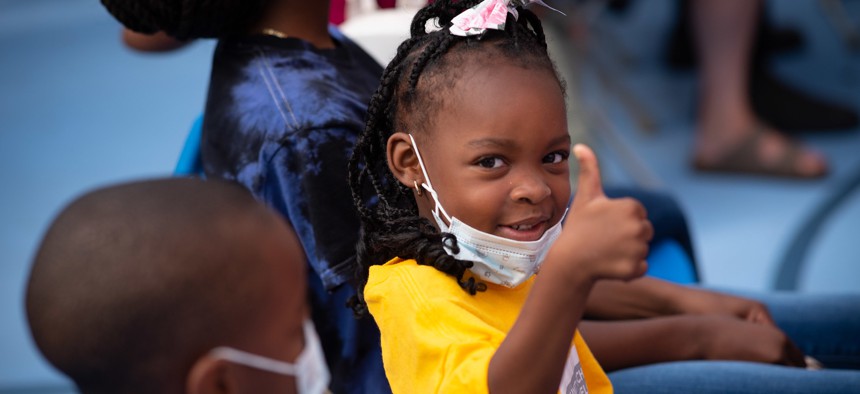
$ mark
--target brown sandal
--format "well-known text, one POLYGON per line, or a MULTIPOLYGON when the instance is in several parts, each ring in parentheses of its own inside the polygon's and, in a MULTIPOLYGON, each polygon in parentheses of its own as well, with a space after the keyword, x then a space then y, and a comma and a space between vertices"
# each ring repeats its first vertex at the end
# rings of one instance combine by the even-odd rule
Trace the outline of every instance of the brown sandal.
POLYGON ((727 153, 714 162, 707 163, 697 158, 693 160, 693 165, 696 170, 707 172, 716 172, 740 174, 749 174, 806 179, 815 179, 825 176, 828 172, 826 166, 821 172, 814 174, 805 174, 797 170, 797 162, 803 149, 797 141, 787 138, 782 157, 773 164, 763 162, 759 154, 759 147, 765 132, 764 126, 758 126, 754 131, 727 153))

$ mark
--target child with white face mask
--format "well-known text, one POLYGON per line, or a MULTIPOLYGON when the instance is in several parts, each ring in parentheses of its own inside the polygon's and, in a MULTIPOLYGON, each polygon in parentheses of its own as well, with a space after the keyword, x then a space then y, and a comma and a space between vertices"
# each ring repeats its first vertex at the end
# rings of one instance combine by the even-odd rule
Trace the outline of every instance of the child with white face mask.
POLYGON ((265 207, 241 186, 224 181, 174 178, 113 185, 89 192, 66 207, 52 223, 39 248, 29 278, 26 299, 27 317, 36 345, 49 362, 69 377, 81 393, 284 393, 317 394, 328 392, 329 372, 307 307, 304 253, 294 232, 277 213, 265 207))
MULTIPOLYGON (((438 194, 432 186, 413 136, 409 135, 419 165, 426 181, 420 187, 429 192, 435 206, 431 212, 439 230, 452 236, 452 243, 444 245, 446 253, 458 259, 472 262, 471 272, 482 280, 511 288, 517 287, 537 272, 551 246, 559 236, 563 217, 542 234, 539 239, 531 241, 520 241, 491 234, 474 228, 447 213, 439 200, 438 194)), ((517 226, 518 231, 528 224, 522 224, 517 226)))
POLYGON ((633 279, 646 271, 647 244, 653 231, 640 204, 630 199, 611 200, 604 196, 595 156, 583 144, 572 148, 581 165, 578 192, 568 211, 570 189, 568 157, 571 151, 562 85, 547 54, 543 32, 534 14, 513 2, 488 0, 455 2, 435 1, 417 14, 412 26, 412 38, 400 47, 370 105, 366 130, 357 145, 350 167, 350 181, 364 229, 358 251, 360 296, 353 305, 358 313, 369 311, 380 327, 385 372, 395 393, 521 392, 611 393, 611 383, 576 330, 590 289, 600 279, 633 279), (442 29, 427 33, 424 26, 436 17, 442 29))

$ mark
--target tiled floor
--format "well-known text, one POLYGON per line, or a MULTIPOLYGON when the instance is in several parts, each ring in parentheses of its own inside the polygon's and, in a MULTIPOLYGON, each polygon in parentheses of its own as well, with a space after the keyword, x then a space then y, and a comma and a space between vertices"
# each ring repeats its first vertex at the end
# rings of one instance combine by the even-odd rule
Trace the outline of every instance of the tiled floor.
MULTIPOLYGON (((70 198, 94 186, 125 179, 169 174, 190 124, 204 103, 212 43, 198 43, 175 54, 155 56, 131 53, 119 44, 118 28, 97 2, 89 0, 0 1, 0 178, 2 202, 0 212, 0 304, 0 393, 60 393, 66 383, 40 360, 27 335, 22 302, 28 262, 48 221, 70 198)), ((860 166, 860 132, 806 136, 802 137, 829 155, 836 172, 823 181, 804 182, 703 175, 690 171, 686 159, 692 136, 693 76, 671 74, 658 63, 657 47, 670 17, 670 0, 649 0, 647 6, 638 1, 625 17, 599 16, 607 34, 614 34, 631 56, 628 66, 609 63, 613 83, 628 86, 654 121, 654 131, 648 134, 630 115, 629 110, 588 67, 583 67, 581 84, 588 97, 583 107, 595 115, 589 121, 609 182, 653 184, 675 194, 688 213, 706 284, 756 290, 770 289, 790 244, 805 222, 838 190, 850 191, 811 238, 797 287, 803 291, 860 291, 860 264, 855 257, 860 253, 860 192, 850 188, 860 166)), ((775 65, 779 73, 795 83, 860 108, 860 56, 842 48, 815 1, 774 2, 777 21, 797 24, 807 35, 806 51, 781 58, 775 65)), ((860 5, 849 3, 853 11, 860 11, 860 5)))

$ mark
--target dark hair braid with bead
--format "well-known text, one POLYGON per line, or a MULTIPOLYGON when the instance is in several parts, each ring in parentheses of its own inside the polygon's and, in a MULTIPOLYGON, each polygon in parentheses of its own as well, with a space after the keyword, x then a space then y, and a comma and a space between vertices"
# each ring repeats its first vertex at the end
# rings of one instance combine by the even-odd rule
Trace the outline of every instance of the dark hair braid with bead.
POLYGON ((411 258, 423 265, 429 265, 454 277, 463 289, 473 295, 486 289, 486 285, 464 274, 474 263, 456 259, 445 252, 443 242, 457 251, 456 239, 452 234, 442 233, 428 220, 419 216, 411 189, 401 184, 389 170, 386 155, 387 140, 395 131, 424 132, 443 108, 443 101, 454 86, 464 67, 491 66, 505 63, 527 68, 545 69, 559 77, 547 53, 546 41, 540 21, 531 11, 518 7, 519 19, 509 13, 503 30, 488 30, 481 36, 462 37, 451 34, 448 29, 455 16, 480 2, 479 0, 445 1, 437 0, 418 11, 411 24, 411 37, 399 46, 396 54, 383 73, 380 84, 369 104, 365 130, 358 140, 349 164, 349 182, 362 225, 357 251, 357 296, 349 303, 358 316, 365 315, 366 309, 363 294, 370 266, 382 264, 394 257, 411 258), (427 33, 427 23, 435 20, 436 30, 427 33))

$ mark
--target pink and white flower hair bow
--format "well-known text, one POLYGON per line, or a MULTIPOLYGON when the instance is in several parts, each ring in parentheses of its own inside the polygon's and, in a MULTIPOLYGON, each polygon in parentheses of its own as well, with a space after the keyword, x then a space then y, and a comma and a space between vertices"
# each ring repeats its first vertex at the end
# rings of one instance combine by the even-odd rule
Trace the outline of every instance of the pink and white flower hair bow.
POLYGON ((449 30, 451 34, 464 37, 469 36, 481 35, 488 29, 503 30, 508 13, 511 13, 516 20, 518 17, 517 6, 527 6, 533 3, 541 5, 557 12, 561 12, 547 5, 542 0, 485 0, 471 8, 466 10, 452 19, 452 25, 449 30))

